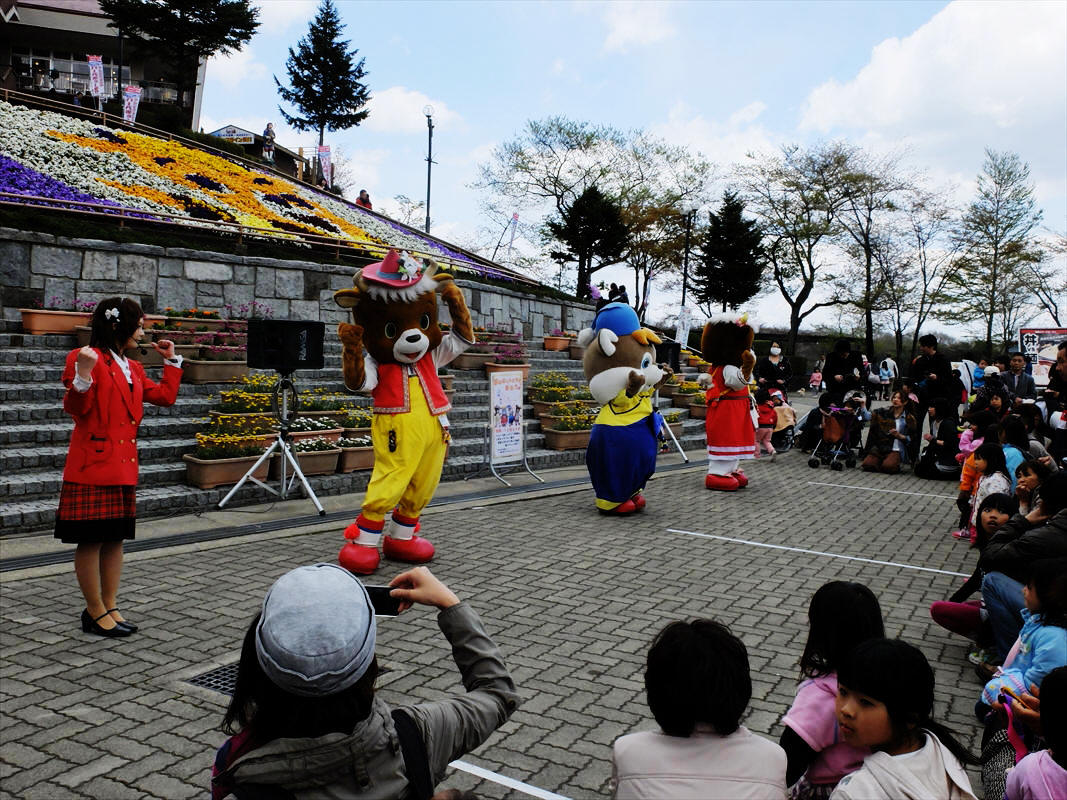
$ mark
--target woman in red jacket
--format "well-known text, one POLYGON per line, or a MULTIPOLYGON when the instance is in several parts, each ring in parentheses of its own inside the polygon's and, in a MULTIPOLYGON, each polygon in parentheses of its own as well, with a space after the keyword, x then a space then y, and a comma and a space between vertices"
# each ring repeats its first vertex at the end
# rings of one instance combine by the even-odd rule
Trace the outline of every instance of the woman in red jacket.
POLYGON ((122 354, 143 337, 143 311, 133 299, 115 297, 101 301, 93 313, 90 345, 68 353, 62 380, 67 389, 62 406, 74 420, 56 519, 55 538, 75 545, 75 573, 87 606, 81 616, 82 631, 108 637, 129 636, 138 627, 122 618, 116 600, 122 565, 124 539, 134 539, 136 518, 135 488, 138 476, 136 437, 143 414, 143 401, 164 407, 174 404, 181 379, 181 356, 175 356, 174 345, 167 339, 151 345, 165 358, 162 384, 151 382, 139 361, 129 360, 122 354))

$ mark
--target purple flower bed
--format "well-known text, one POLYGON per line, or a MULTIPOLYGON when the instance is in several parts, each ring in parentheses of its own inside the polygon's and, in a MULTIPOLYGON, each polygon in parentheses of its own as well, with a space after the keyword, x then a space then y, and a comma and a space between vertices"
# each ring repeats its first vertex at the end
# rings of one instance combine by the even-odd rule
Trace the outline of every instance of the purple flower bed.
POLYGON ((288 200, 287 201, 283 195, 273 194, 263 194, 263 200, 272 202, 287 209, 291 207, 291 205, 288 200))
POLYGON ((194 174, 188 174, 184 177, 193 182, 202 188, 217 192, 223 192, 228 191, 226 187, 219 183, 205 176, 193 173, 194 174))
MULTIPOLYGON (((0 191, 23 195, 49 198, 59 201, 63 200, 101 204, 118 209, 123 207, 110 200, 100 198, 80 192, 60 181, 31 169, 0 153, 0 191)), ((55 207, 79 208, 56 202, 55 207)), ((141 214, 130 214, 130 216, 145 217, 141 214)))
MULTIPOLYGON (((469 257, 450 249, 442 244, 428 239, 424 239, 427 246, 427 250, 435 250, 456 260, 469 264, 471 269, 478 272, 487 272, 483 268, 473 263, 469 257)), ((422 239, 417 232, 401 226, 384 217, 378 217, 377 220, 382 223, 386 224, 403 234, 416 237, 422 239)), ((503 276, 498 274, 499 278, 503 276)), ((495 272, 495 270, 489 270, 495 272)))
POLYGON ((153 159, 158 165, 163 166, 171 163, 175 163, 175 159, 171 157, 154 157, 153 159))
POLYGON ((316 215, 294 213, 292 216, 304 223, 335 234, 340 234, 341 230, 325 219, 316 215))
POLYGON ((93 130, 99 137, 113 143, 122 144, 128 144, 127 140, 109 130, 109 129, 97 127, 93 130))
POLYGON ((280 195, 280 197, 292 204, 309 210, 313 210, 314 206, 295 194, 289 193, 280 195))
POLYGON ((258 177, 253 179, 253 184, 264 185, 273 185, 273 181, 262 177, 258 177))

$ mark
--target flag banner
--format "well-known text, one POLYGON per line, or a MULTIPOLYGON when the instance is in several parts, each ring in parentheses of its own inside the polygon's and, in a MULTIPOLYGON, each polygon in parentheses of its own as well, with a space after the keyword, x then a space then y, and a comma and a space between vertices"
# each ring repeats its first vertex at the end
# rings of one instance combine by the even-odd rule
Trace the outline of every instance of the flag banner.
POLYGON ((123 93, 123 116, 125 121, 129 123, 135 122, 139 105, 141 91, 141 87, 137 86, 125 86, 123 93))
POLYGON ((332 186, 332 168, 330 150, 330 146, 321 144, 318 148, 318 154, 320 162, 322 174, 327 184, 332 186))
POLYGON ((102 97, 105 93, 104 74, 103 70, 102 57, 99 55, 87 55, 89 71, 89 88, 90 92, 93 97, 102 97))

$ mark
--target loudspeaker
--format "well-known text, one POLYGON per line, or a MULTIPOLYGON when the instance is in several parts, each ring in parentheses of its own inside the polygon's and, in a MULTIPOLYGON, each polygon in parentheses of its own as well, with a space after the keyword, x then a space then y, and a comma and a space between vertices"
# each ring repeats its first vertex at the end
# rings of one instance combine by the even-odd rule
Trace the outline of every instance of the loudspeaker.
POLYGON ((317 321, 250 319, 248 326, 247 359, 250 368, 275 370, 284 375, 300 369, 322 369, 324 365, 323 347, 325 323, 317 321))

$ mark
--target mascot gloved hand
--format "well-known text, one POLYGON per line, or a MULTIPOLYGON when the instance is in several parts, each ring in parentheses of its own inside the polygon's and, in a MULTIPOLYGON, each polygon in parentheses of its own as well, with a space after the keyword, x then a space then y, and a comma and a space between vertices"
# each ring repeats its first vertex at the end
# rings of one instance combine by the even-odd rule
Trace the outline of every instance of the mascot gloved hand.
POLYGON ((706 488, 723 491, 734 491, 748 484, 748 479, 740 468, 740 460, 754 458, 756 453, 754 404, 749 393, 749 384, 756 361, 751 349, 755 331, 747 320, 747 314, 737 318, 720 318, 709 321, 703 329, 701 343, 702 356, 709 364, 710 387, 706 391, 707 405, 706 428, 708 452, 708 471, 705 482, 706 488))
POLYGON ((391 249, 382 262, 365 266, 354 278, 354 288, 336 291, 335 302, 351 311, 354 324, 341 323, 337 332, 343 344, 342 360, 345 385, 351 391, 370 391, 373 401, 372 437, 376 461, 358 519, 344 530, 347 542, 339 554, 339 563, 356 574, 370 574, 380 565, 379 541, 386 556, 413 564, 431 561, 435 549, 429 541, 415 534, 420 516, 437 488, 450 437, 447 413, 451 407, 437 373, 438 367, 449 363, 475 342, 470 315, 460 289, 430 261, 425 266, 409 255, 391 249), (438 293, 448 306, 452 321, 451 332, 443 334, 437 321, 438 293))
POLYGON ((641 491, 655 470, 659 432, 664 422, 662 416, 652 408, 652 394, 674 374, 670 367, 655 365, 653 345, 661 341, 652 331, 642 327, 634 310, 623 302, 604 305, 597 314, 592 328, 585 329, 579 334, 578 343, 586 347, 582 366, 592 394, 602 407, 592 428, 586 462, 595 492, 597 509, 604 514, 627 514, 643 509, 647 503, 641 491))

